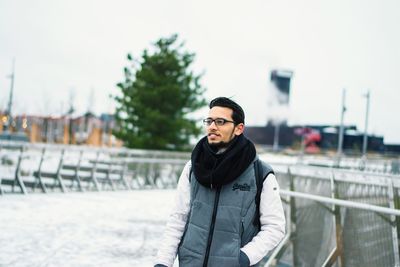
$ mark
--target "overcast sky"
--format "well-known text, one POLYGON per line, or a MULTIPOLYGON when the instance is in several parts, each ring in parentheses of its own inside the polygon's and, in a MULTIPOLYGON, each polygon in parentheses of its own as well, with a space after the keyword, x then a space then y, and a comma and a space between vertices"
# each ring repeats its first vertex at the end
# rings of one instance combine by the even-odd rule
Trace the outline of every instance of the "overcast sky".
POLYGON ((157 39, 176 33, 185 44, 186 50, 196 53, 194 68, 197 72, 205 72, 201 83, 208 89, 205 97, 209 100, 217 96, 231 96, 243 106, 247 115, 247 125, 264 125, 268 119, 276 113, 269 92, 269 74, 272 68, 294 70, 288 115, 290 124, 339 124, 341 107, 342 88, 347 88, 345 124, 356 124, 360 131, 364 130, 366 98, 362 96, 370 89, 371 95, 369 133, 385 136, 385 143, 400 143, 400 81, 397 73, 400 69, 400 1, 394 0, 357 1, 353 0, 328 1, 321 0, 299 1, 280 0, 274 1, 227 1, 149 0, 145 1, 123 0, 103 1, 67 0, 0 0, 0 109, 5 109, 8 100, 12 62, 15 56, 14 113, 47 114, 59 114, 67 110, 71 94, 79 112, 85 112, 89 108, 97 114, 113 111, 114 104, 107 96, 118 93, 115 84, 122 81, 127 52, 137 57, 157 39))

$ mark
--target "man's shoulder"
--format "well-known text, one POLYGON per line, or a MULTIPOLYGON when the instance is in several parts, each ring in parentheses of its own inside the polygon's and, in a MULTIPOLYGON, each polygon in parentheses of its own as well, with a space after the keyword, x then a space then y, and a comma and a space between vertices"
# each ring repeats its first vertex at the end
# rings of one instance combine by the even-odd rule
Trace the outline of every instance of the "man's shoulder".
POLYGON ((257 158, 255 160, 255 164, 259 164, 259 165, 262 169, 263 173, 267 172, 266 174, 270 173, 270 172, 274 173, 272 166, 268 163, 263 160, 261 160, 257 155, 257 158))
POLYGON ((254 160, 255 176, 256 182, 260 187, 270 174, 275 174, 273 169, 270 164, 269 164, 262 160, 258 158, 258 155, 255 161, 254 160))

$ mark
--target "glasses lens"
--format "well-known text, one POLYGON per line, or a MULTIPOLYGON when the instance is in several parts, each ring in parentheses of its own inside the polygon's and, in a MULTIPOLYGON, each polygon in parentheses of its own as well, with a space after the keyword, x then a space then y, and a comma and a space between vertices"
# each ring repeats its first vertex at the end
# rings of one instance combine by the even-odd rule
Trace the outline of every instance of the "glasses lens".
POLYGON ((203 122, 204 125, 208 126, 212 124, 212 120, 210 119, 204 119, 203 122))
POLYGON ((224 119, 215 119, 215 123, 217 126, 221 126, 224 125, 225 121, 224 119))

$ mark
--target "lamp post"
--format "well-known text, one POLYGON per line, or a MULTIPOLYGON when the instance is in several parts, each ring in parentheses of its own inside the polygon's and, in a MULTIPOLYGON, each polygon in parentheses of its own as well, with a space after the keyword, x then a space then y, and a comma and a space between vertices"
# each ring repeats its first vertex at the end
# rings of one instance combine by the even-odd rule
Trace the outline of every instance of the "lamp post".
POLYGON ((337 164, 339 164, 341 156, 342 156, 343 152, 343 146, 344 128, 344 116, 346 109, 345 103, 346 89, 343 89, 342 96, 342 101, 341 116, 340 125, 339 136, 337 152, 337 160, 338 160, 337 164))
POLYGON ((362 155, 363 159, 366 159, 367 149, 367 142, 368 138, 367 131, 368 123, 369 113, 370 95, 369 89, 368 92, 363 96, 366 97, 366 109, 365 126, 363 140, 362 155))
POLYGON ((276 152, 279 150, 279 137, 280 123, 278 120, 275 124, 274 135, 273 147, 273 151, 276 152))
POLYGON ((13 59, 12 68, 12 73, 7 77, 11 79, 10 92, 8 104, 7 109, 7 120, 6 129, 9 133, 11 131, 12 123, 13 123, 12 114, 12 105, 13 95, 14 81, 15 73, 14 75, 15 63, 15 59, 13 59))

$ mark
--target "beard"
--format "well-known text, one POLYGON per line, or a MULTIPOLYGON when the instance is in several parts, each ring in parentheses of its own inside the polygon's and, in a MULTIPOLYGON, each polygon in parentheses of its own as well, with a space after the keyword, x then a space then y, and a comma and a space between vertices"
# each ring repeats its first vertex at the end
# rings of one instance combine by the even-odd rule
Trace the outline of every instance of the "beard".
POLYGON ((222 149, 225 149, 229 147, 233 142, 236 138, 236 136, 234 136, 231 140, 227 142, 221 141, 217 143, 210 143, 208 142, 209 147, 216 152, 222 149))
POLYGON ((230 145, 231 141, 227 142, 221 141, 222 142, 214 143, 209 143, 209 146, 214 150, 218 150, 223 148, 227 148, 230 145))

